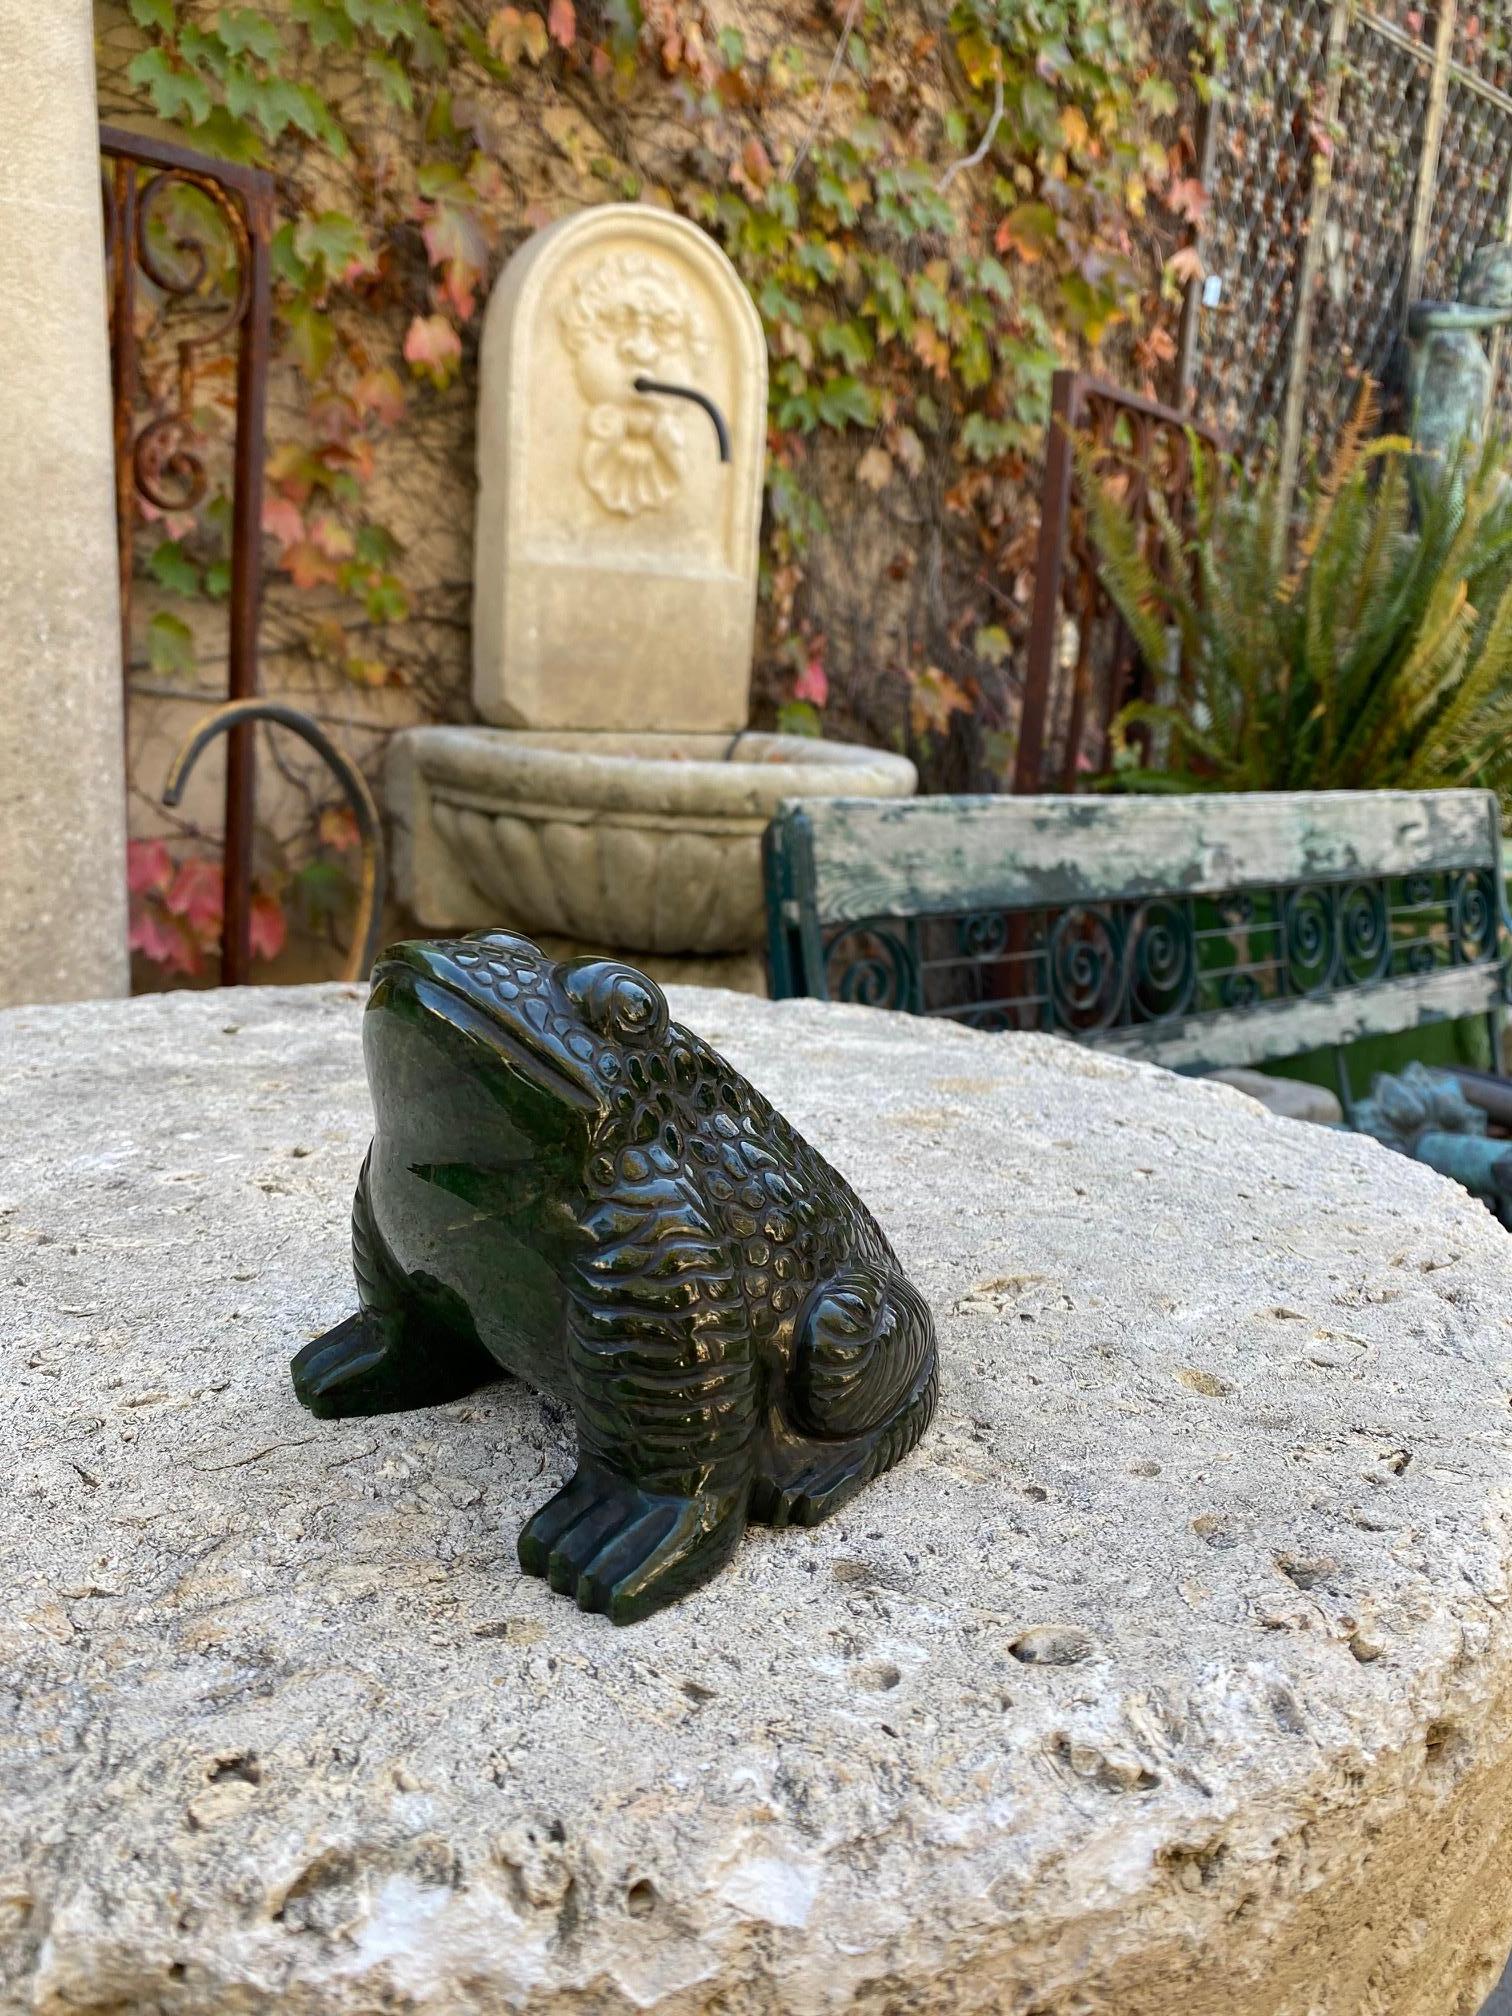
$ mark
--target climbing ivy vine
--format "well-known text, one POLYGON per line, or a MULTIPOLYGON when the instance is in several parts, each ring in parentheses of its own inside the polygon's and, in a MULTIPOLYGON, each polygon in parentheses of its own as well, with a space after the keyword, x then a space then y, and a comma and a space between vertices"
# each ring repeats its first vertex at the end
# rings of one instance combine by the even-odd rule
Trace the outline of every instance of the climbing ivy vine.
MULTIPOLYGON (((278 344, 295 393, 281 403, 268 466, 269 558, 294 591, 311 591, 310 650, 350 680, 377 685, 395 676, 383 637, 412 610, 405 550, 371 482, 383 442, 460 396, 487 286, 500 261, 528 231, 580 202, 636 198, 676 208, 712 232, 751 289, 767 332, 771 369, 763 675, 786 727, 817 732, 824 708, 910 749, 940 781, 979 783, 1007 765, 1027 541, 1024 505, 1056 364, 1116 342, 1122 370, 1152 384, 1170 356, 1179 288, 1195 269, 1182 237, 1203 203, 1177 107, 1192 91, 1149 47, 1149 16, 1185 21, 1195 90, 1220 71, 1228 0, 816 0, 810 8, 684 0, 275 0, 223 7, 204 0, 127 0, 140 40, 125 75, 132 93, 201 148, 276 171, 284 220, 274 246, 278 344), (875 594, 900 612, 882 664, 830 633, 814 567, 841 505, 876 519, 875 594)), ((153 553, 158 580, 213 590, 226 519, 213 501, 153 553)), ((171 623, 160 635, 161 671, 183 646, 171 623)))

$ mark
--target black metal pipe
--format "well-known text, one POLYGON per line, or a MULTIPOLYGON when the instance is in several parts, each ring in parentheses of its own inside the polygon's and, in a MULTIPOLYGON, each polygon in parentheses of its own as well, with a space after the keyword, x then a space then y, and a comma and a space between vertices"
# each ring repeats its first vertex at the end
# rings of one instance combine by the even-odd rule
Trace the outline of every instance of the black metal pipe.
POLYGON ((378 949, 386 887, 386 864, 381 824, 376 804, 362 774, 309 715, 278 701, 252 698, 233 700, 211 710, 194 729, 172 762, 161 800, 169 808, 177 806, 192 769, 206 746, 218 735, 260 720, 284 725, 314 748, 340 783, 357 822, 363 852, 358 914, 345 979, 358 982, 369 974, 378 949))
POLYGON ((697 405, 709 416, 716 433, 721 463, 728 464, 732 458, 731 438, 728 426, 720 409, 713 399, 696 389, 655 380, 645 376, 637 376, 633 382, 635 392, 681 398, 697 405))

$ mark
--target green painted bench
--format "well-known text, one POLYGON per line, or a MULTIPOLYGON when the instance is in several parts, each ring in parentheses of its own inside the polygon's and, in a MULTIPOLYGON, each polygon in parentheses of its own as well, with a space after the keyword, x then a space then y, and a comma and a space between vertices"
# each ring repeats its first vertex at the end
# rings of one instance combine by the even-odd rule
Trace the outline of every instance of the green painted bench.
POLYGON ((1277 1062, 1309 1051, 1333 1051, 1345 1119, 1454 1175, 1482 1195, 1512 1197, 1512 1144, 1483 1138, 1486 1112, 1512 1122, 1512 1090, 1499 1078, 1506 971, 1500 811, 1492 793, 1453 791, 1131 797, 941 797, 902 801, 788 801, 764 835, 769 982, 774 997, 810 996, 951 1019, 987 1030, 1041 1030, 1188 1073, 1277 1062), (1344 1052, 1357 1038, 1484 1016, 1495 1074, 1410 1072, 1357 1103, 1344 1052))

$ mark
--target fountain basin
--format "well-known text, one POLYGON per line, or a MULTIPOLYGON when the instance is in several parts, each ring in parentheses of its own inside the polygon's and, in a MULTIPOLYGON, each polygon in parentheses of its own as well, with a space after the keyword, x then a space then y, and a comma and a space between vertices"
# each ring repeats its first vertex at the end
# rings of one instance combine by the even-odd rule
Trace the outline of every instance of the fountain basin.
POLYGON ((465 929, 493 923, 635 953, 685 957, 750 951, 764 937, 760 838, 779 801, 799 797, 910 797, 918 786, 914 765, 902 756, 833 741, 768 733, 631 733, 428 726, 392 738, 387 797, 396 821, 396 872, 400 899, 427 930, 465 929))

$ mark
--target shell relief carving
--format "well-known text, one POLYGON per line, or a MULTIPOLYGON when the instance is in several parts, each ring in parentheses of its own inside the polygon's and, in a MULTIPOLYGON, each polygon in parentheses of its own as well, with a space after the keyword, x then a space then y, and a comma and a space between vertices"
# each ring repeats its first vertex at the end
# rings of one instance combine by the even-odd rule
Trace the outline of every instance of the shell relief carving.
POLYGON ((634 381, 638 376, 689 378, 691 369, 710 348, 699 315, 676 269, 646 252, 628 249, 601 259, 574 277, 557 311, 564 344, 573 359, 576 379, 587 406, 579 467, 584 484, 606 510, 628 519, 664 507, 683 485, 688 450, 685 419, 663 399, 635 392, 634 381))

